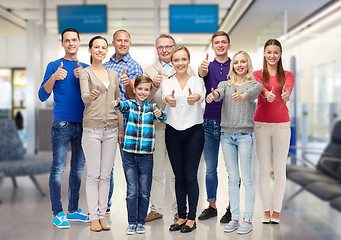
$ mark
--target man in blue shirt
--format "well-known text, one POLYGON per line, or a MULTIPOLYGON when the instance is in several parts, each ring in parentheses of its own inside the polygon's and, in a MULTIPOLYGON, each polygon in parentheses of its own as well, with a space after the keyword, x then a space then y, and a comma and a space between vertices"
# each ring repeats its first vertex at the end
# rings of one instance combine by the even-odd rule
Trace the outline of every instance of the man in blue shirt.
POLYGON ((53 114, 54 112, 54 119, 51 130, 51 139, 53 158, 49 181, 50 195, 53 214, 53 224, 59 228, 70 228, 69 221, 76 221, 89 222, 89 216, 85 214, 78 208, 79 194, 81 183, 81 178, 84 167, 85 159, 81 145, 82 131, 82 123, 84 106, 81 97, 79 78, 80 70, 88 65, 77 61, 77 53, 81 43, 78 31, 69 27, 63 31, 61 35, 61 44, 65 51, 65 55, 63 58, 50 62, 47 67, 45 73, 44 78, 39 90, 39 99, 44 102, 48 99, 53 91, 54 103, 53 114), (70 166, 68 197, 69 199, 67 219, 63 211, 61 200, 61 178, 65 168, 68 148, 71 143, 72 154, 70 166))
MULTIPOLYGON (((115 49, 115 54, 111 57, 109 61, 103 64, 106 68, 114 69, 117 72, 120 79, 119 85, 120 89, 120 99, 123 101, 135 97, 133 90, 134 82, 137 77, 143 74, 143 71, 141 67, 135 60, 130 57, 129 51, 131 44, 131 35, 125 30, 121 29, 116 31, 113 35, 113 39, 112 44, 115 49)), ((110 212, 111 203, 111 199, 113 192, 113 169, 111 173, 110 187, 107 212, 110 212)), ((121 134, 119 137, 119 143, 121 143, 123 137, 121 134)))

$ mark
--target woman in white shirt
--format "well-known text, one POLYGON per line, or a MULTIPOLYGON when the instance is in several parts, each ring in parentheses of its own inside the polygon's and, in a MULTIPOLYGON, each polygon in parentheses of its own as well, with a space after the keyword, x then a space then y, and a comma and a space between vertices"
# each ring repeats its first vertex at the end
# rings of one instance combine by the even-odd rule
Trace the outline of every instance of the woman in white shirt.
POLYGON ((165 135, 166 146, 175 177, 175 188, 178 207, 179 219, 176 223, 171 225, 169 231, 192 232, 196 227, 196 212, 199 194, 199 188, 197 178, 197 172, 204 144, 203 115, 201 104, 205 96, 204 82, 201 78, 189 75, 187 71, 190 61, 190 54, 187 48, 183 46, 177 47, 172 51, 171 58, 172 64, 176 72, 175 76, 162 82, 162 98, 166 105, 165 111, 167 115, 165 135), (187 197, 189 207, 187 212, 187 197))

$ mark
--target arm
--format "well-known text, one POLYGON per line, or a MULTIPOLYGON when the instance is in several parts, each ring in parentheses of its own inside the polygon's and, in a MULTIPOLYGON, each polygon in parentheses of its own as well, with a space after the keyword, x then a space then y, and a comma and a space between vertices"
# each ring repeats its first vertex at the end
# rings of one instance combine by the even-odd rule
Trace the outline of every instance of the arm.
MULTIPOLYGON (((114 99, 119 99, 120 97, 120 91, 119 84, 118 75, 116 71, 112 70, 114 72, 114 76, 115 88, 115 94, 114 99)), ((123 115, 121 113, 117 113, 118 127, 119 131, 119 135, 123 135, 124 134, 124 130, 123 115)))
POLYGON ((91 102, 92 100, 90 96, 91 92, 89 82, 91 82, 91 78, 89 74, 86 70, 82 70, 81 72, 80 70, 80 77, 79 75, 80 85, 81 93, 81 97, 85 105, 91 102))

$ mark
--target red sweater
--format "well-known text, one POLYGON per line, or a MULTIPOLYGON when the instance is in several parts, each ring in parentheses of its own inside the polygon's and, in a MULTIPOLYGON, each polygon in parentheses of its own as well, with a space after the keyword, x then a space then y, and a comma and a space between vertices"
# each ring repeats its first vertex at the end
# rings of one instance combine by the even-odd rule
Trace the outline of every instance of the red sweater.
MULTIPOLYGON (((254 76, 258 82, 262 84, 263 88, 262 92, 259 94, 257 107, 254 116, 254 121, 260 122, 275 123, 289 122, 290 121, 288 109, 285 103, 281 97, 282 90, 279 89, 278 83, 277 76, 270 76, 269 81, 269 86, 265 87, 262 82, 262 75, 263 75, 262 71, 255 71, 254 76), (267 91, 271 91, 272 87, 274 87, 276 97, 273 103, 268 103, 263 94, 267 91)), ((294 74, 288 71, 285 71, 285 89, 291 92, 294 86, 294 74)))

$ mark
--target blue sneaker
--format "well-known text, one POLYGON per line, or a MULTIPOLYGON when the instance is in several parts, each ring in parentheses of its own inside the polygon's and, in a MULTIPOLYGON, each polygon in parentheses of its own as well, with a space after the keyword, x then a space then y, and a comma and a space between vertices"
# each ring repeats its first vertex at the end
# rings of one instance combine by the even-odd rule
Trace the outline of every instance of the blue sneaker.
POLYGON ((138 227, 134 224, 130 224, 127 228, 126 230, 126 234, 129 235, 134 235, 136 231, 136 227, 138 227))
POLYGON ((140 234, 144 234, 146 231, 145 226, 139 223, 138 222, 136 229, 136 233, 140 234))
POLYGON ((72 213, 67 212, 67 219, 70 221, 75 221, 86 222, 90 222, 90 220, 89 215, 86 214, 82 212, 83 211, 79 208, 78 210, 72 213))
POLYGON ((253 225, 249 223, 243 222, 239 227, 237 231, 238 234, 246 234, 253 230, 253 225))
POLYGON ((63 212, 59 212, 53 219, 53 224, 58 228, 70 228, 70 225, 63 212))
POLYGON ((233 220, 231 220, 224 228, 224 232, 232 232, 238 229, 239 227, 239 222, 237 222, 233 220))

